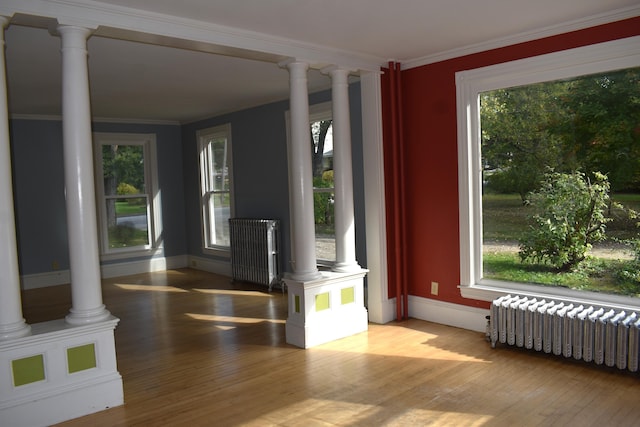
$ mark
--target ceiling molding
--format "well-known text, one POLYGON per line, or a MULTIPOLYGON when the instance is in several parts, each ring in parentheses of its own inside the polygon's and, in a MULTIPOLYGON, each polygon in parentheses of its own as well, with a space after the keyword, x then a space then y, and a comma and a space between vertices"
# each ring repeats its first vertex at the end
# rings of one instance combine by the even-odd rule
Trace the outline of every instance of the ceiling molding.
POLYGON ((166 37, 180 40, 186 49, 203 50, 202 43, 225 49, 239 49, 245 56, 254 51, 261 60, 265 60, 264 53, 271 54, 276 62, 283 57, 302 57, 311 59, 314 68, 321 68, 333 64, 363 71, 377 71, 386 59, 356 52, 346 51, 251 31, 201 21, 145 11, 88 0, 3 0, 0 6, 0 15, 11 16, 18 14, 55 18, 62 24, 85 26, 91 28, 98 28, 96 35, 104 34, 117 36, 118 32, 112 29, 124 30, 122 34, 127 32, 144 34, 145 42, 166 45, 166 37), (190 45, 184 41, 196 42, 190 45))
POLYGON ((620 9, 586 18, 548 27, 503 38, 495 39, 472 45, 414 59, 406 60, 402 62, 402 69, 409 69, 418 67, 481 52, 518 44, 574 31, 640 16, 640 5, 628 8, 620 9))

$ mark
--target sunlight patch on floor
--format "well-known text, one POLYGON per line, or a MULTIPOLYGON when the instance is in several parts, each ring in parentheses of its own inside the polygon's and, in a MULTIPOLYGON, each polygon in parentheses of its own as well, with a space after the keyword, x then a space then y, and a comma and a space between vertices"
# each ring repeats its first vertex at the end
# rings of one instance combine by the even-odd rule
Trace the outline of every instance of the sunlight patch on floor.
POLYGON ((185 313, 187 316, 197 320, 209 321, 214 322, 238 323, 243 324, 254 324, 266 322, 271 323, 280 324, 284 324, 286 320, 280 319, 252 318, 242 317, 228 316, 224 316, 205 314, 189 313, 185 313))
POLYGON ((144 291, 174 292, 188 292, 188 290, 166 285, 150 285, 130 284, 126 284, 114 283, 115 286, 125 290, 144 291))
POLYGON ((268 294, 262 292, 256 291, 232 290, 214 289, 193 289, 193 291, 210 294, 224 295, 241 296, 251 296, 266 297, 271 298, 272 296, 268 294))

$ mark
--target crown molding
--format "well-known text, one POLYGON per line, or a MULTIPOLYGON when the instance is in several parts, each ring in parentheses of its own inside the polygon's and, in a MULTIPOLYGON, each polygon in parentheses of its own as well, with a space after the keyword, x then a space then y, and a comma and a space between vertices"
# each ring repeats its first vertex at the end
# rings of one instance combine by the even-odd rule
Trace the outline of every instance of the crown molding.
POLYGON ((623 20, 640 16, 640 6, 634 6, 628 8, 620 9, 582 19, 567 22, 557 25, 547 27, 533 31, 525 32, 507 37, 495 39, 427 56, 402 61, 402 69, 409 69, 418 67, 464 56, 535 40, 605 24, 623 20))
POLYGON ((84 26, 90 28, 97 28, 95 35, 109 37, 121 38, 160 44, 175 43, 186 48, 277 63, 287 57, 301 57, 310 59, 313 68, 322 68, 332 64, 363 71, 377 71, 386 60, 375 56, 317 45, 261 33, 201 21, 134 9, 90 0, 3 0, 0 6, 0 14, 5 16, 26 15, 56 19, 61 24, 84 26))

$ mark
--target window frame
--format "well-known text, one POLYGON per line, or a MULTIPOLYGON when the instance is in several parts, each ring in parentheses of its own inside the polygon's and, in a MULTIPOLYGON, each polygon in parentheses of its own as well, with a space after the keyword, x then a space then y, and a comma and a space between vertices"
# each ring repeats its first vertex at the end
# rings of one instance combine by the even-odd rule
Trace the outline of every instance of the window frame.
MULTIPOLYGON (((206 128, 196 131, 196 135, 198 154, 200 211, 202 252, 206 254, 229 258, 231 249, 229 245, 223 245, 215 244, 210 242, 210 229, 211 219, 206 204, 205 206, 207 192, 216 194, 229 193, 230 207, 229 218, 233 218, 235 210, 234 191, 232 144, 232 131, 230 123, 220 125, 206 128), (204 145, 210 142, 205 140, 217 139, 222 137, 226 139, 227 149, 227 162, 229 181, 229 191, 209 190, 205 181, 205 177, 210 166, 209 160, 204 149, 204 145)), ((215 224, 215 218, 213 220, 215 224)))
POLYGON ((156 134, 104 132, 93 132, 94 148, 95 180, 100 248, 100 260, 113 260, 143 256, 163 254, 161 206, 158 183, 156 134), (102 146, 114 144, 125 145, 138 145, 143 147, 145 190, 144 194, 147 198, 147 220, 149 244, 125 248, 109 248, 108 229, 106 207, 106 201, 108 197, 105 193, 103 178, 104 174, 102 152, 102 146))
POLYGON ((492 90, 569 78, 640 66, 640 36, 626 38, 552 53, 455 73, 456 87, 458 150, 459 230, 460 256, 460 288, 462 297, 479 300, 490 301, 501 295, 512 293, 552 298, 557 297, 583 301, 594 301, 640 308, 640 301, 636 298, 551 287, 543 287, 532 284, 482 279, 482 183, 480 117, 480 94, 492 90))

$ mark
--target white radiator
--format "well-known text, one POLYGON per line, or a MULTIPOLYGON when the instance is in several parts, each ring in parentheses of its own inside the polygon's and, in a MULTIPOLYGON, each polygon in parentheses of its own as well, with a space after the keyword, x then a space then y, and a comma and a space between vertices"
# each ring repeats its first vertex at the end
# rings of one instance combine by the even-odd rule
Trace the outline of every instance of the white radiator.
POLYGON ((234 280, 250 282, 268 286, 269 291, 280 282, 279 265, 279 221, 271 219, 255 219, 233 218, 229 220, 230 228, 231 254, 232 275, 234 280))
POLYGON ((639 363, 640 321, 636 312, 618 310, 605 307, 587 306, 568 302, 539 299, 528 297, 507 295, 494 300, 491 305, 488 319, 487 336, 493 348, 498 343, 512 345, 585 361, 637 372, 639 363))

